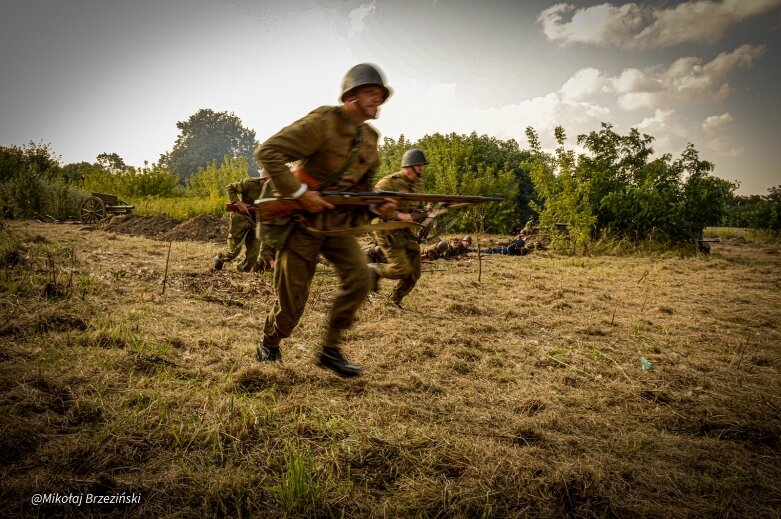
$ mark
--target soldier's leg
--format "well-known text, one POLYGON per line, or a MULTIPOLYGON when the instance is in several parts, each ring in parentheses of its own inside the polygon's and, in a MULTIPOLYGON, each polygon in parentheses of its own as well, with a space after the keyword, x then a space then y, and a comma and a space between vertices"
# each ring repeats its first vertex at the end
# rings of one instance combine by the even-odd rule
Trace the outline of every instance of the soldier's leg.
POLYGON ((322 348, 317 361, 320 366, 330 370, 343 377, 351 377, 358 376, 361 371, 359 367, 349 362, 342 354, 338 345, 340 341, 342 331, 352 325, 357 310, 368 294, 371 282, 370 272, 365 260, 365 256, 357 242, 352 236, 326 238, 322 251, 323 256, 332 263, 340 278, 341 284, 331 308, 329 319, 329 326, 326 332, 322 348))
POLYGON ((339 341, 342 330, 349 328, 352 324, 358 309, 367 296, 370 286, 370 275, 365 256, 355 238, 348 236, 326 238, 322 248, 322 255, 332 263, 340 279, 341 285, 334 300, 329 317, 329 328, 325 340, 327 344, 335 346, 339 341))
POLYGON ((277 253, 277 262, 274 274, 274 284, 276 296, 274 304, 267 315, 264 327, 264 334, 263 343, 269 345, 278 345, 281 339, 287 338, 292 332, 303 313, 309 294, 310 283, 313 278, 322 241, 320 238, 315 238, 296 228, 291 231, 285 248, 277 253))
POLYGON ((243 242, 244 237, 250 226, 247 218, 243 215, 232 214, 228 234, 227 247, 217 255, 224 262, 232 261, 239 255, 243 242))
POLYGON ((389 279, 402 279, 408 277, 411 273, 413 267, 408 255, 406 247, 390 247, 384 244, 380 246, 387 259, 387 263, 381 263, 377 265, 376 269, 381 277, 389 279))
POLYGON ((242 272, 249 272, 254 270, 258 262, 260 249, 260 240, 255 236, 254 228, 250 228, 249 232, 247 232, 244 240, 245 248, 245 255, 241 262, 238 264, 237 269, 242 272))
POLYGON ((399 280, 396 286, 389 297, 393 303, 398 305, 405 296, 413 289, 420 277, 422 272, 422 264, 420 254, 420 248, 418 244, 414 242, 410 242, 404 250, 410 267, 410 272, 408 276, 399 280))

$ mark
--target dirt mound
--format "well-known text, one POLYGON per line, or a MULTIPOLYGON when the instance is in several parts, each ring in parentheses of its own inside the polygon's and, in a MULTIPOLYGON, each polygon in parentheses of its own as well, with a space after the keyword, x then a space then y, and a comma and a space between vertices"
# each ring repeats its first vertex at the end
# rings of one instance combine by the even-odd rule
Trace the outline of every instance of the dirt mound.
POLYGON ((181 223, 158 238, 167 241, 208 241, 221 242, 226 239, 228 231, 228 220, 215 217, 207 214, 203 214, 181 223))
POLYGON ((96 226, 86 227, 90 229, 100 229, 106 231, 124 234, 140 236, 166 241, 203 241, 222 242, 227 238, 229 219, 221 219, 214 216, 204 214, 183 222, 174 219, 167 215, 149 216, 141 216, 133 214, 114 216, 96 226))
POLYGON ((101 229, 107 231, 133 235, 139 235, 152 238, 157 238, 177 226, 180 222, 165 214, 156 216, 140 216, 132 214, 113 216, 100 226, 101 229))

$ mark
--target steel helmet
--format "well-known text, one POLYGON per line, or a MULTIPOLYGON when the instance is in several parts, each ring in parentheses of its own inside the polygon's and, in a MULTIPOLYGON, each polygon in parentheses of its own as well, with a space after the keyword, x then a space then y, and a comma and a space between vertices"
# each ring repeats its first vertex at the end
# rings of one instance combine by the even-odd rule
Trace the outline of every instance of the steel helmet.
POLYGON ((366 63, 362 63, 351 68, 346 74, 343 80, 342 87, 342 91, 340 99, 343 103, 348 94, 356 88, 366 85, 376 85, 381 87, 384 91, 383 98, 383 103, 390 96, 391 90, 385 84, 383 76, 378 67, 374 65, 366 63))
POLYGON ((462 241, 465 241, 469 243, 472 243, 473 241, 472 237, 469 235, 463 237, 462 241))
POLYGON ((421 164, 427 165, 429 163, 424 153, 421 149, 414 148, 406 151, 402 157, 401 166, 402 168, 414 165, 421 164))
POLYGON ((436 249, 440 252, 444 252, 448 250, 448 243, 445 241, 441 241, 437 244, 436 249))

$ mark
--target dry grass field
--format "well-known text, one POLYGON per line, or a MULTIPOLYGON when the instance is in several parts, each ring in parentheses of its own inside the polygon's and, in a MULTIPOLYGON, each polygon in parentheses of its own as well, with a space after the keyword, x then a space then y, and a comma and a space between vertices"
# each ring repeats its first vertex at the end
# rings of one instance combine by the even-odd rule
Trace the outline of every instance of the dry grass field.
POLYGON ((316 367, 313 360, 337 281, 329 266, 319 267, 303 321, 283 346, 284 363, 268 367, 255 362, 254 350, 272 294, 269 274, 239 274, 230 263, 220 274, 208 270, 220 243, 174 241, 170 242, 78 226, 11 221, 0 226, 0 417, 0 517, 125 515, 133 517, 665 517, 781 517, 781 248, 729 237, 712 246, 712 255, 677 252, 648 255, 571 257, 544 250, 522 257, 493 256, 478 260, 432 262, 402 311, 386 303, 390 282, 365 303, 343 349, 365 371, 362 377, 346 381, 316 367), (75 499, 82 495, 83 503, 31 503, 35 494, 75 499), (121 496, 108 504, 87 503, 88 496, 121 496))

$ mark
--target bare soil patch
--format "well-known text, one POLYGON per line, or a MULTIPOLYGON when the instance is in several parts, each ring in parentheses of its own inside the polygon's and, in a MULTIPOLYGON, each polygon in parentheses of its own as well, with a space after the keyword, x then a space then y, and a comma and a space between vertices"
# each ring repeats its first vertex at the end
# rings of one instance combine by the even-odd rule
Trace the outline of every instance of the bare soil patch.
POLYGON ((110 217, 103 222, 86 228, 103 230, 108 232, 139 236, 165 241, 188 241, 221 242, 227 238, 228 218, 218 218, 211 215, 201 215, 183 222, 173 219, 167 215, 147 216, 129 214, 127 215, 118 215, 110 217))

